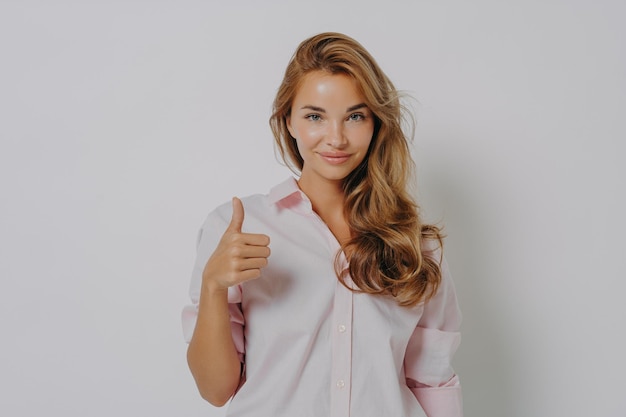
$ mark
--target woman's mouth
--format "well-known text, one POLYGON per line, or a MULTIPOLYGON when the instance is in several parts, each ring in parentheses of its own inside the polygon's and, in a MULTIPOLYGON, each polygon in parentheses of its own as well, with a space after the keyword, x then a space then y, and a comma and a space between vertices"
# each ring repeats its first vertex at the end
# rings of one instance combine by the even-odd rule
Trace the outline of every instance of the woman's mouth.
POLYGON ((341 164, 345 162, 349 159, 351 155, 346 153, 336 152, 320 152, 319 155, 328 163, 336 165, 341 164))

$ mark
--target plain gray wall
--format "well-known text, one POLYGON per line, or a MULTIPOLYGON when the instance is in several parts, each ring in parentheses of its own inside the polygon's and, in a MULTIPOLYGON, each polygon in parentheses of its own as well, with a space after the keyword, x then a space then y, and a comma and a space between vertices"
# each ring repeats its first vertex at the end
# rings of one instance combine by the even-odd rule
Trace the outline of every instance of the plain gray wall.
POLYGON ((626 98, 625 7, 622 1, 387 1, 306 2, 116 1, 0 1, 0 329, 0 416, 82 415, 220 416, 224 413, 201 400, 187 369, 180 320, 194 256, 196 232, 209 210, 233 196, 264 192, 291 173, 275 160, 267 121, 273 96, 294 48, 304 38, 324 30, 344 31, 366 45, 398 87, 412 94, 418 123, 414 148, 418 169, 419 198, 427 218, 447 225, 447 252, 464 314, 463 341, 454 364, 463 384, 467 417, 626 416, 623 375, 626 370, 625 247, 624 151, 626 98))

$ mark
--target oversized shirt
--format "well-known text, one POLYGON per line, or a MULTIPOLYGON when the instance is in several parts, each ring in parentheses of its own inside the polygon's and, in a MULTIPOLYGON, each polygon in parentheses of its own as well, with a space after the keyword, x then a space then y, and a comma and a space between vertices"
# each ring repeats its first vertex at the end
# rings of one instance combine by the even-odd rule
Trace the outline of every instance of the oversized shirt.
MULTIPOLYGON (((412 307, 401 307, 393 297, 353 292, 340 283, 336 275, 334 264, 340 245, 327 226, 313 210, 310 200, 299 188, 295 179, 291 178, 272 189, 268 195, 255 195, 242 199, 245 211, 243 232, 267 234, 270 238, 271 255, 259 278, 229 288, 228 296, 233 340, 245 367, 245 381, 229 403, 227 415, 231 417, 327 416, 332 417, 462 417, 461 387, 450 363, 460 341, 459 328, 461 319, 454 288, 446 262, 442 259, 440 249, 434 244, 427 255, 441 261, 442 280, 436 294, 428 302, 412 307)), ((210 213, 200 231, 197 244, 197 257, 190 285, 191 304, 182 309, 184 337, 189 341, 194 331, 204 266, 231 220, 232 206, 228 202, 210 213)), ((345 257, 340 253, 342 268, 347 266, 345 257)), ((354 285, 348 275, 347 284, 354 285)))

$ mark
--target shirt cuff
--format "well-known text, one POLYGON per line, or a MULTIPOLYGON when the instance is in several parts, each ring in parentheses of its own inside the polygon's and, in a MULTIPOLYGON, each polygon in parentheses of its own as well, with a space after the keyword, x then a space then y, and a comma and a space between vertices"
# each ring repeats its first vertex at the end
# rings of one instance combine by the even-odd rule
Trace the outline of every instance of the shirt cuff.
POLYGON ((451 379, 455 373, 451 365, 451 360, 460 342, 460 332, 455 332, 443 331, 436 329, 417 327, 412 336, 405 355, 405 376, 420 383, 433 387, 437 387, 441 386, 451 379))
POLYGON ((454 375, 448 382, 441 386, 435 387, 431 387, 426 385, 413 382, 408 384, 411 390, 422 407, 428 417, 463 417, 462 391, 458 376, 454 375))

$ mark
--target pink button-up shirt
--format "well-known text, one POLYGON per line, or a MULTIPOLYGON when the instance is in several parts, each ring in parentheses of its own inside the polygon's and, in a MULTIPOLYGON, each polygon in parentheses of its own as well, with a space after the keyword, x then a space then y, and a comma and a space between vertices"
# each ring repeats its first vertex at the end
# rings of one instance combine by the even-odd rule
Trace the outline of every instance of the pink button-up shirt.
MULTIPOLYGON (((457 417, 462 416, 461 388, 449 362, 460 341, 459 329, 461 318, 453 285, 445 259, 441 265, 443 277, 437 294, 428 302, 409 308, 399 306, 392 297, 355 293, 345 288, 335 276, 334 260, 340 246, 332 233, 312 209, 311 203, 292 177, 270 190, 269 195, 253 195, 242 200, 245 208, 244 232, 267 234, 270 238, 271 255, 261 277, 229 289, 232 336, 245 368, 246 380, 229 404, 227 415, 233 417, 325 416, 336 417, 457 417)), ((195 326, 203 269, 231 219, 231 203, 219 207, 208 216, 199 234, 196 260, 190 287, 191 305, 184 308, 182 317, 185 338, 189 342, 195 326)), ((440 250, 433 246, 432 257, 440 259, 440 250)))

